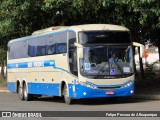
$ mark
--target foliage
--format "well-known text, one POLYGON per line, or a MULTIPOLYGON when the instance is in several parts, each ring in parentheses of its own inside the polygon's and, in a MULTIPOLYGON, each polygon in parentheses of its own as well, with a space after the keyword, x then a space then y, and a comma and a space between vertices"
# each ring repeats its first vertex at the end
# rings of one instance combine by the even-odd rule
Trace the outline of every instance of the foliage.
POLYGON ((7 81, 5 80, 0 80, 0 87, 6 87, 7 85, 7 81))
MULTIPOLYGON (((39 1, 27 0, 22 1, 14 0, 1 0, 0 15, 1 16, 0 21, 0 36, 12 36, 14 38, 28 35, 32 33, 33 31, 51 26, 60 25, 86 24, 89 23, 107 23, 124 25, 125 26, 132 30, 133 34, 133 38, 139 40, 139 38, 143 39, 149 39, 156 30, 159 34, 160 22, 160 12, 159 3, 155 0, 120 0, 122 1, 117 0, 111 1, 113 0, 37 0, 39 1), (137 36, 136 34, 141 30, 141 31, 137 36)), ((152 39, 160 39, 156 37, 152 39)))
POLYGON ((2 49, 0 49, 0 57, 1 55, 0 60, 6 59, 6 51, 2 49))
POLYGON ((155 31, 159 32, 160 24, 160 12, 159 3, 155 0, 117 0, 58 0, 37 0, 39 1, 27 0, 20 1, 16 0, 1 0, 0 15, 1 16, 0 21, 0 36, 13 36, 14 33, 14 38, 29 35, 34 31, 39 29, 57 25, 70 25, 77 24, 100 23, 107 23, 124 25, 125 26, 132 30, 135 35, 132 36, 138 40, 141 36, 144 39, 149 39, 155 31), (135 34, 137 34, 141 30, 139 36, 135 34))
POLYGON ((0 73, 0 79, 3 80, 4 80, 5 76, 4 75, 4 69, 6 58, 6 51, 2 49, 0 49, 0 54, 1 58, 0 56, 0 61, 1 73, 0 71, 1 75, 0 73))
POLYGON ((150 39, 153 42, 158 46, 160 46, 160 7, 160 3, 156 0, 0 0, 0 48, 7 51, 7 42, 12 39, 25 36, 30 35, 33 31, 52 26, 65 25, 84 24, 99 23, 116 24, 125 26, 130 29, 132 33, 132 37, 133 41, 141 42, 143 43, 150 39))
POLYGON ((155 65, 159 63, 160 62, 156 61, 150 64, 146 63, 146 72, 147 74, 151 74, 155 72, 155 65))

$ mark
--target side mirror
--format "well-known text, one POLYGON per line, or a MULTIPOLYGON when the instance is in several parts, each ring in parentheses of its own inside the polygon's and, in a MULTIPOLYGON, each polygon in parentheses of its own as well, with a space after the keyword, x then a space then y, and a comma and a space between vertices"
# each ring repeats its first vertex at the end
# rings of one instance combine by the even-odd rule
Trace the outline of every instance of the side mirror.
POLYGON ((144 56, 144 47, 145 49, 144 45, 136 42, 133 42, 133 46, 140 47, 140 57, 143 58, 144 56))
POLYGON ((78 43, 74 43, 74 45, 78 48, 79 54, 79 58, 83 58, 84 57, 83 54, 83 45, 82 45, 78 43))
POLYGON ((75 46, 79 48, 82 48, 84 46, 78 43, 74 43, 75 46))
POLYGON ((79 58, 84 58, 83 52, 83 48, 78 48, 79 54, 79 58))

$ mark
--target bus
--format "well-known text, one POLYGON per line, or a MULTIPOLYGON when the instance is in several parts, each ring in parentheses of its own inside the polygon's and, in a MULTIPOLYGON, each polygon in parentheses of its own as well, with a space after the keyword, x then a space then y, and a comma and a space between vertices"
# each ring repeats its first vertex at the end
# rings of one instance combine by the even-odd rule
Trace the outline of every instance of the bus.
MULTIPOLYGON (((133 46, 134 44, 131 40, 130 31, 126 28, 121 26, 108 24, 84 24, 86 25, 64 26, 58 26, 36 31, 29 36, 12 40, 8 42, 7 61, 7 74, 8 88, 10 92, 17 93, 21 101, 22 100, 28 101, 43 96, 55 96, 64 97, 65 103, 70 104, 76 99, 91 98, 123 97, 128 96, 132 96, 134 93, 134 71, 133 60, 134 62, 133 53, 133 46), (111 62, 109 60, 115 52, 119 60, 111 62)), ((135 43, 136 45, 139 43, 135 43)))

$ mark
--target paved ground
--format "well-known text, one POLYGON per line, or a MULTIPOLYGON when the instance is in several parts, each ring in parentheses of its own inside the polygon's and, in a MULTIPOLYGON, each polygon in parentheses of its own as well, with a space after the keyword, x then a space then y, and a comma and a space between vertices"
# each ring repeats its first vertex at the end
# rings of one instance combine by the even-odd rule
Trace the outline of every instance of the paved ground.
POLYGON ((145 78, 140 78, 142 77, 136 78, 135 85, 135 96, 133 97, 137 98, 146 99, 151 99, 160 100, 160 73, 158 77, 157 75, 155 78, 155 75, 149 76, 145 76, 145 78))
MULTIPOLYGON (((158 100, 143 100, 127 98, 120 98, 116 101, 111 101, 107 99, 97 99, 81 100, 77 100, 75 104, 71 105, 68 105, 64 103, 63 99, 60 98, 56 99, 55 99, 51 97, 44 97, 37 100, 31 101, 20 101, 17 94, 9 93, 10 92, 4 93, 1 92, 0 95, 0 111, 160 111, 160 101, 158 100)), ((96 120, 96 118, 88 118, 86 119, 91 120, 96 120)), ((63 118, 51 118, 54 120, 58 120, 63 118)), ((97 118, 98 119, 104 119, 106 120, 108 118, 97 118)), ((120 120, 118 118, 114 118, 114 120, 120 120)), ((156 118, 151 118, 154 120, 159 120, 156 118)), ((74 118, 66 118, 69 119, 69 120, 74 118)), ((45 118, 40 118, 40 120, 43 119, 45 118)), ((79 118, 77 119, 81 119, 83 118, 79 118)), ((50 118, 49 118, 47 119, 52 119, 50 118)), ((131 119, 136 119, 134 118, 133 118, 131 119)), ((0 120, 2 119, 1 117, 0 120)))
POLYGON ((2 86, 1 88, 0 86, 0 92, 9 92, 6 86, 2 86))
POLYGON ((0 110, 18 110, 23 111, 27 110, 31 111, 33 110, 38 111, 36 110, 51 111, 78 111, 102 111, 126 111, 130 110, 137 111, 160 111, 160 101, 158 100, 142 100, 127 98, 120 98, 115 101, 111 101, 110 99, 96 99, 78 100, 74 103, 76 104, 70 105, 66 105, 63 100, 64 99, 59 98, 55 99, 51 97, 44 97, 37 100, 31 101, 20 101, 17 94, 9 93, 0 93, 0 110))

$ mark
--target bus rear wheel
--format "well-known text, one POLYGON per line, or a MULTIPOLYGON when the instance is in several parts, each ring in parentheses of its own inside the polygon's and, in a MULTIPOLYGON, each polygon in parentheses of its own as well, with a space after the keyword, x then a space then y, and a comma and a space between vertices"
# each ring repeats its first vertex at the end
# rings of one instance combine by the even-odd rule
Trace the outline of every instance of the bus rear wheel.
POLYGON ((70 98, 68 92, 67 86, 65 85, 64 84, 63 92, 64 100, 67 105, 68 103, 68 105, 73 103, 73 99, 70 98))
POLYGON ((18 87, 18 95, 20 100, 24 100, 24 94, 23 89, 20 84, 18 87))
POLYGON ((27 92, 27 87, 26 82, 23 87, 24 89, 24 100, 27 101, 31 100, 32 99, 32 95, 27 92))

